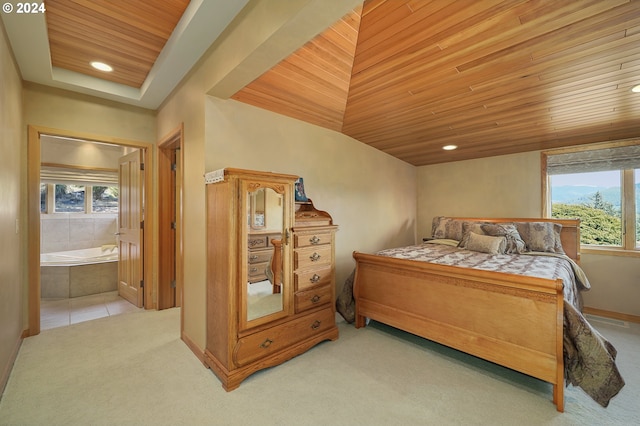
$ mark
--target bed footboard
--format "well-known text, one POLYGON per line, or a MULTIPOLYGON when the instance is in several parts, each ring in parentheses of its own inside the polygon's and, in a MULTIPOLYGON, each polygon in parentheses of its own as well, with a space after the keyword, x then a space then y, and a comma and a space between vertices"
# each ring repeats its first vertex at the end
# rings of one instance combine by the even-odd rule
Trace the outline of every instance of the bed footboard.
POLYGON ((356 328, 364 327, 366 317, 375 320, 551 383, 553 387, 553 399, 558 411, 564 411, 563 324, 563 303, 562 280, 553 280, 434 264, 354 252, 356 271, 354 282, 354 296, 356 303, 356 328))

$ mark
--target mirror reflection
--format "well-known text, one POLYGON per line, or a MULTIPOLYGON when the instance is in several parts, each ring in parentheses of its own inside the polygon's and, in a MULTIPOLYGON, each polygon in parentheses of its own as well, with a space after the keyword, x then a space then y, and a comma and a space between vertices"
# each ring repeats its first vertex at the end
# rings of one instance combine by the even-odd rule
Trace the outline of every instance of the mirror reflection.
POLYGON ((283 307, 282 287, 283 283, 282 273, 283 259, 282 234, 283 230, 284 210, 283 196, 270 188, 260 188, 249 193, 247 199, 248 225, 248 251, 247 322, 255 319, 281 311, 283 307))

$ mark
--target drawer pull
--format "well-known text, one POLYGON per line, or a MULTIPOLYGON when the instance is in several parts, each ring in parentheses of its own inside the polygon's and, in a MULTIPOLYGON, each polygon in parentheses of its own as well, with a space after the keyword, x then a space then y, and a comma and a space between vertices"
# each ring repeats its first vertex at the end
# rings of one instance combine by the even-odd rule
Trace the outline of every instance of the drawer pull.
POLYGON ((252 255, 248 258, 251 260, 257 260, 259 257, 256 255, 252 255))
POLYGON ((312 255, 309 257, 312 262, 318 261, 321 257, 317 252, 314 252, 313 255, 312 255))
POLYGON ((250 272, 257 272, 258 270, 258 268, 254 267, 250 269, 250 272))
POLYGON ((312 330, 313 328, 314 330, 319 328, 321 324, 321 321, 317 320, 315 320, 311 326, 312 330))
POLYGON ((320 243, 321 239, 314 235, 313 237, 309 239, 309 241, 312 245, 316 245, 316 244, 320 243))
POLYGON ((308 280, 312 283, 317 283, 321 278, 322 277, 316 274, 315 274, 308 280))
POLYGON ((264 240, 260 239, 256 239, 258 240, 249 240, 248 243, 249 247, 251 247, 265 243, 264 242, 264 240))
POLYGON ((261 348, 266 349, 271 346, 270 345, 274 342, 271 339, 267 338, 260 346, 261 348))
POLYGON ((321 298, 321 296, 317 295, 315 295, 310 299, 312 303, 317 303, 321 298))

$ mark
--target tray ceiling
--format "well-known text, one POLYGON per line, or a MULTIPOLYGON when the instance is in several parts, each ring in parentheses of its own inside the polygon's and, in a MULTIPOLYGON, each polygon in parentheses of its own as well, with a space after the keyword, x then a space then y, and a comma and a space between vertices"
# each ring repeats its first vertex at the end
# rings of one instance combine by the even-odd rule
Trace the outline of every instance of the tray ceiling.
POLYGON ((23 80, 152 109, 156 109, 246 4, 250 0, 117 0, 45 0, 46 13, 4 13, 0 15, 23 80), (90 67, 90 61, 101 61, 113 66, 113 73, 103 73, 90 67))
POLYGON ((46 0, 46 14, 47 30, 52 66, 89 75, 136 88, 140 88, 187 7, 190 0, 164 0, 161 7, 146 0, 133 0, 119 2, 117 8, 104 2, 88 1, 81 2, 70 0, 46 0), (99 71, 91 67, 90 63, 96 60, 113 66, 113 71, 108 73, 99 71))

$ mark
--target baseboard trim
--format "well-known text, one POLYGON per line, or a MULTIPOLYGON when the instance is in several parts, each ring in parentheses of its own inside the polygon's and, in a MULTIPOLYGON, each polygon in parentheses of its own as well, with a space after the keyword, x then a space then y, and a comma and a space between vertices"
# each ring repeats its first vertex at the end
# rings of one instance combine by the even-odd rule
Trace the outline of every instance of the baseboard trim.
MULTIPOLYGON (((12 352, 9 358, 7 364, 3 368, 2 375, 0 378, 0 399, 4 391, 14 364, 16 360, 22 343, 24 338, 22 336, 17 339, 12 352)), ((24 335, 24 331, 22 334, 24 335)))
POLYGON ((182 331, 181 334, 181 339, 194 354, 200 361, 205 367, 209 368, 205 361, 205 357, 204 350, 197 345, 191 338, 182 331))
POLYGON ((640 316, 633 315, 604 310, 595 308, 586 307, 582 308, 584 313, 603 317, 608 318, 637 323, 640 323, 640 316))

